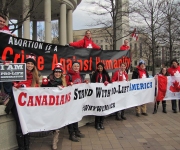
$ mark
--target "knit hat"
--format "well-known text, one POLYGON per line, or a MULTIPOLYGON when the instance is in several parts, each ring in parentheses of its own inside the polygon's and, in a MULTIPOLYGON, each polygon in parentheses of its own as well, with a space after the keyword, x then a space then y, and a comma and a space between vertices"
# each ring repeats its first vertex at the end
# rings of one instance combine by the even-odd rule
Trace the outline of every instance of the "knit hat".
POLYGON ((79 65, 81 64, 77 61, 73 61, 72 63, 72 67, 74 64, 79 64, 79 65))
POLYGON ((100 61, 97 65, 97 68, 100 64, 104 69, 104 64, 101 62, 100 61))
POLYGON ((61 63, 57 63, 55 66, 54 70, 52 71, 55 72, 61 72, 62 73, 63 72, 62 65, 61 63))
POLYGON ((28 54, 30 55, 26 55, 26 58, 25 63, 30 62, 32 62, 35 66, 36 64, 36 55, 32 53, 28 54))
POLYGON ((172 66, 173 62, 177 62, 175 63, 179 64, 177 60, 178 59, 173 59, 171 60, 171 64, 172 66))
POLYGON ((142 63, 143 64, 145 65, 145 61, 144 60, 140 60, 139 63, 139 67, 142 63))

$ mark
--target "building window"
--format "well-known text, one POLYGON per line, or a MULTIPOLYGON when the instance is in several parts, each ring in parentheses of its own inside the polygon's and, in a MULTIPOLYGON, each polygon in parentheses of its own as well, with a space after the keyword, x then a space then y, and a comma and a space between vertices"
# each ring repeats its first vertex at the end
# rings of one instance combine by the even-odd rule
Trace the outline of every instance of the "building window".
POLYGON ((105 50, 109 49, 108 48, 107 44, 106 46, 105 44, 105 50))
POLYGON ((98 43, 98 40, 96 40, 96 43, 98 43))
POLYGON ((103 43, 103 40, 101 40, 101 43, 103 43))
POLYGON ((103 45, 101 45, 101 49, 103 49, 103 45))

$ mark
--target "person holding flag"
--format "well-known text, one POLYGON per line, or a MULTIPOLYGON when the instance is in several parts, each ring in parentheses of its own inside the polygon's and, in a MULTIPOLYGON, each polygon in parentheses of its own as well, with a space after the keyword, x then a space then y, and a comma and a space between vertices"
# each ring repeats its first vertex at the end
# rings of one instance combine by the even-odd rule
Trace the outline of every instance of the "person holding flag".
MULTIPOLYGON (((180 67, 178 61, 175 59, 174 58, 171 62, 171 66, 172 67, 168 68, 168 72, 170 75, 171 76, 177 76, 178 75, 179 77, 180 73, 180 67)), ((176 100, 172 100, 171 103, 172 103, 172 107, 173 113, 177 113, 177 104, 176 100)), ((179 112, 180 110, 180 99, 178 103, 179 107, 179 112)))

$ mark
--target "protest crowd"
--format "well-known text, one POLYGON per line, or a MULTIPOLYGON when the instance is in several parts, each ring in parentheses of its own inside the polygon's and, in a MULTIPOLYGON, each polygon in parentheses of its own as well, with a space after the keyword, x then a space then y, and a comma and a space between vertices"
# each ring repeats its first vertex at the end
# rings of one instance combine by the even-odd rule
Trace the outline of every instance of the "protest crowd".
MULTIPOLYGON (((87 79, 86 79, 84 74, 81 74, 80 69, 80 63, 77 61, 73 61, 71 69, 67 70, 66 74, 64 74, 64 69, 62 63, 57 63, 54 67, 49 75, 41 77, 40 72, 37 68, 37 56, 33 52, 26 55, 25 59, 26 67, 26 81, 1 82, 1 93, 3 100, 4 105, 7 105, 5 110, 7 114, 12 113, 16 122, 16 137, 18 145, 19 150, 30 150, 30 137, 29 133, 23 134, 20 120, 18 114, 17 108, 15 103, 15 99, 12 88, 17 89, 33 87, 34 88, 42 87, 55 88, 62 90, 66 87, 71 87, 77 84, 102 83, 106 88, 109 84, 117 82, 127 82, 131 79, 128 78, 128 69, 126 63, 121 63, 119 67, 116 71, 112 73, 112 77, 108 75, 108 71, 105 68, 105 64, 99 62, 96 66, 97 69, 93 71, 87 79)), ((163 67, 158 74, 153 77, 155 81, 155 88, 153 89, 155 93, 153 101, 155 101, 154 106, 153 114, 156 114, 160 103, 162 103, 162 112, 166 114, 166 100, 163 100, 163 97, 157 97, 158 89, 164 87, 164 82, 158 82, 158 78, 160 77, 175 76, 180 73, 180 68, 179 64, 176 59, 172 59, 170 68, 163 67)), ((80 48, 95 49, 101 51, 102 49, 92 41, 91 34, 90 30, 87 30, 83 39, 79 41, 72 43, 67 44, 66 47, 75 47, 80 48)), ((136 68, 132 73, 132 80, 137 79, 141 80, 150 77, 148 72, 146 69, 146 64, 144 60, 140 60, 136 68)), ((78 122, 74 122, 67 125, 68 130, 69 134, 69 140, 76 142, 80 142, 79 138, 85 138, 85 135, 80 131, 78 126, 78 122)), ((96 130, 105 130, 106 127, 104 125, 105 116, 99 115, 101 116, 95 116, 95 122, 94 126, 96 130)), ((141 115, 148 116, 147 111, 146 103, 142 103, 144 104, 135 107, 136 117, 140 117, 141 115)), ((9 30, 5 25, 6 18, 2 15, 0 15, 0 32, 7 34, 11 34, 9 30)), ((60 129, 53 130, 52 149, 55 150, 57 149, 59 132, 60 129)), ((129 119, 125 117, 126 108, 115 112, 115 117, 116 121, 129 119)), ((177 105, 177 100, 173 99, 172 98, 172 109, 173 113, 177 113, 180 109, 180 100, 177 105)), ((124 45, 120 46, 120 51, 127 51, 131 48, 128 46, 128 42, 127 38, 124 42, 124 45)), ((7 66, 14 61, 9 58, 9 60, 1 60, 1 64, 2 63, 7 66)))

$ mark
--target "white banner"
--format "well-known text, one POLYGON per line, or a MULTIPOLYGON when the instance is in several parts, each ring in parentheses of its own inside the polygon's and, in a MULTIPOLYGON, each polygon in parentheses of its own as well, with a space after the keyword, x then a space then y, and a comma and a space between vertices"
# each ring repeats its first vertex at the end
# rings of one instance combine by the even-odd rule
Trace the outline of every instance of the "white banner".
POLYGON ((51 88, 27 88, 13 89, 14 95, 19 116, 21 124, 22 129, 24 134, 31 132, 45 131, 57 129, 72 123, 77 122, 81 120, 83 116, 90 115, 104 116, 120 110, 132 107, 151 102, 154 102, 154 98, 155 86, 154 78, 148 78, 146 79, 138 79, 132 80, 128 82, 115 82, 106 86, 102 83, 77 84, 72 86, 66 87, 61 90, 58 88, 49 87, 51 88))

